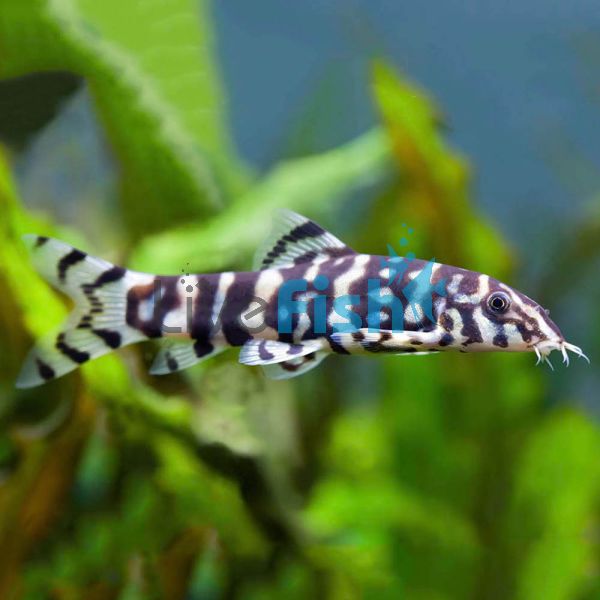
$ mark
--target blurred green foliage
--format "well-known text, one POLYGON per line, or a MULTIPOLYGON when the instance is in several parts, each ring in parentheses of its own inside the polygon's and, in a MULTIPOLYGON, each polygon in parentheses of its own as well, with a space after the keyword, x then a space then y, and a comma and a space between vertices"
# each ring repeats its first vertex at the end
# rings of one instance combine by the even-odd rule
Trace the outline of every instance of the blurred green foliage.
MULTIPOLYGON (((589 599, 599 597, 598 501, 600 497, 600 432, 597 423, 573 404, 548 405, 548 380, 527 355, 389 357, 376 360, 332 358, 302 379, 276 383, 224 356, 189 371, 159 379, 146 376, 149 344, 127 349, 93 362, 75 374, 29 392, 12 389, 20 363, 33 339, 60 321, 67 307, 31 269, 19 238, 28 231, 56 235, 90 249, 80 234, 26 210, 12 183, 10 154, 5 150, 0 160, 0 475, 0 599, 305 598, 517 599, 589 599)), ((213 48, 210 14, 205 2, 170 0, 149 3, 79 0, 4 0, 0 14, 0 77, 8 78, 40 71, 67 70, 85 78, 120 169, 120 220, 125 228, 118 253, 129 267, 175 274, 187 263, 196 271, 249 267, 251 254, 269 227, 269 212, 281 205, 330 222, 348 211, 348 196, 361 193, 360 227, 353 227, 348 242, 365 252, 386 254, 386 244, 400 238, 404 221, 417 231, 411 247, 418 255, 511 279, 514 261, 504 241, 475 210, 469 197, 469 167, 444 140, 439 113, 426 94, 381 61, 374 66, 372 87, 382 126, 324 154, 286 161, 258 179, 233 152, 213 48)), ((597 250, 597 220, 590 219, 564 257, 597 250)), ((556 281, 574 281, 569 261, 555 263, 556 281)), ((560 294, 560 287, 547 283, 546 295, 560 294)))

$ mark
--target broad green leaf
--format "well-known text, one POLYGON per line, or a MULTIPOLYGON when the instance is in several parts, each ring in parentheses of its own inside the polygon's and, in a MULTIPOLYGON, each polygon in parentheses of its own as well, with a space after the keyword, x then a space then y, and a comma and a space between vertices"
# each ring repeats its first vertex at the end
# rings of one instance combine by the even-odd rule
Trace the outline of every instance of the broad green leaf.
POLYGON ((224 204, 225 197, 236 194, 244 188, 245 173, 235 156, 226 126, 223 95, 215 68, 206 1, 172 0, 157 2, 121 2, 114 0, 4 0, 0 17, 0 77, 10 77, 37 71, 68 70, 84 77, 89 84, 109 138, 120 162, 123 212, 130 233, 135 235, 213 212, 224 204))
POLYGON ((146 238, 138 247, 132 257, 130 267, 157 273, 179 272, 187 263, 198 272, 216 270, 246 262, 270 229, 272 210, 285 207, 314 217, 332 209, 350 193, 380 180, 389 169, 389 144, 381 130, 374 130, 343 146, 320 155, 294 160, 281 164, 231 205, 228 209, 206 223, 196 223, 179 227, 162 234, 146 238))

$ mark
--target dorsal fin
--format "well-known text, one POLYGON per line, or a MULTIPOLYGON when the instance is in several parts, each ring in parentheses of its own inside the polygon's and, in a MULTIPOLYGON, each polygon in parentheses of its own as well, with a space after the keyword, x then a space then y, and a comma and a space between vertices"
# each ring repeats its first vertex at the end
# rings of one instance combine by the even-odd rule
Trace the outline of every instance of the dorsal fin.
POLYGON ((256 254, 253 269, 261 270, 312 261, 320 257, 326 257, 330 258, 355 254, 357 253, 330 233, 314 222, 303 216, 288 210, 279 210, 274 215, 272 231, 256 254))

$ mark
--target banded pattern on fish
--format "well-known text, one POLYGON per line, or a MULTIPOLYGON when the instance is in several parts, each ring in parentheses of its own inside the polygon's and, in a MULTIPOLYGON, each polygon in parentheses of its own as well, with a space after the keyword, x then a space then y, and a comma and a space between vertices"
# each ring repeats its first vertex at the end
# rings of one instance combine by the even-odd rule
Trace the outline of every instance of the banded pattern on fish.
POLYGON ((38 236, 25 236, 35 268, 56 287, 74 298, 75 309, 60 331, 44 337, 28 357, 17 383, 19 387, 35 386, 65 374, 89 360, 144 339, 167 338, 151 369, 152 374, 172 373, 191 366, 230 347, 241 347, 240 363, 262 366, 269 377, 280 379, 299 375, 317 366, 328 354, 385 353, 416 355, 445 351, 532 351, 545 363, 551 350, 560 350, 568 363, 567 349, 586 357, 578 347, 568 344, 545 310, 532 299, 490 276, 438 263, 405 258, 396 278, 393 270, 399 265, 384 257, 357 253, 313 221, 289 211, 280 212, 269 241, 257 255, 255 271, 202 274, 185 277, 152 275, 128 270, 91 256, 57 240, 38 236))

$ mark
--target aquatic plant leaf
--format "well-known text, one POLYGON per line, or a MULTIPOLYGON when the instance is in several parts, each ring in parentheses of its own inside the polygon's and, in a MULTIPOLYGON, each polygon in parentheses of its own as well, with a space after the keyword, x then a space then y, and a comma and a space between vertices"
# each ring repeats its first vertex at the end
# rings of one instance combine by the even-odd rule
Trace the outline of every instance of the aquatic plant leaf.
POLYGON ((288 161, 277 166, 224 211, 207 222, 191 221, 164 233, 148 237, 135 249, 130 263, 132 268, 149 269, 160 272, 176 272, 188 263, 197 272, 214 271, 236 265, 250 264, 249 258, 270 231, 273 211, 278 208, 287 208, 314 216, 322 215, 336 206, 349 194, 381 180, 389 170, 390 156, 388 140, 380 130, 373 130, 345 145, 319 155, 288 161))
POLYGON ((600 491, 600 466, 597 459, 600 452, 600 434, 596 425, 583 415, 571 410, 561 410, 545 419, 531 435, 516 465, 514 489, 506 528, 507 540, 513 557, 517 560, 516 589, 515 597, 524 599, 536 596, 557 600, 577 597, 587 590, 594 576, 588 570, 596 552, 596 544, 592 533, 596 519, 597 502, 600 491))
POLYGON ((0 78, 14 77, 36 71, 69 71, 86 78, 112 146, 118 156, 121 168, 121 195, 123 210, 129 233, 135 237, 183 219, 213 213, 225 203, 225 199, 243 189, 246 175, 233 150, 226 124, 223 95, 214 63, 206 1, 170 0, 152 3, 78 0, 5 0, 0 17, 0 78))
MULTIPOLYGON (((464 158, 448 145, 443 135, 443 122, 439 110, 427 95, 382 61, 374 64, 372 89, 375 100, 391 142, 400 176, 399 202, 388 212, 401 213, 396 222, 396 234, 391 239, 401 237, 400 222, 408 220, 417 232, 426 232, 428 244, 427 249, 441 262, 489 273, 501 278, 510 266, 510 255, 498 235, 478 212, 469 198, 470 170, 464 158)), ((388 213, 386 222, 394 222, 388 213)))

